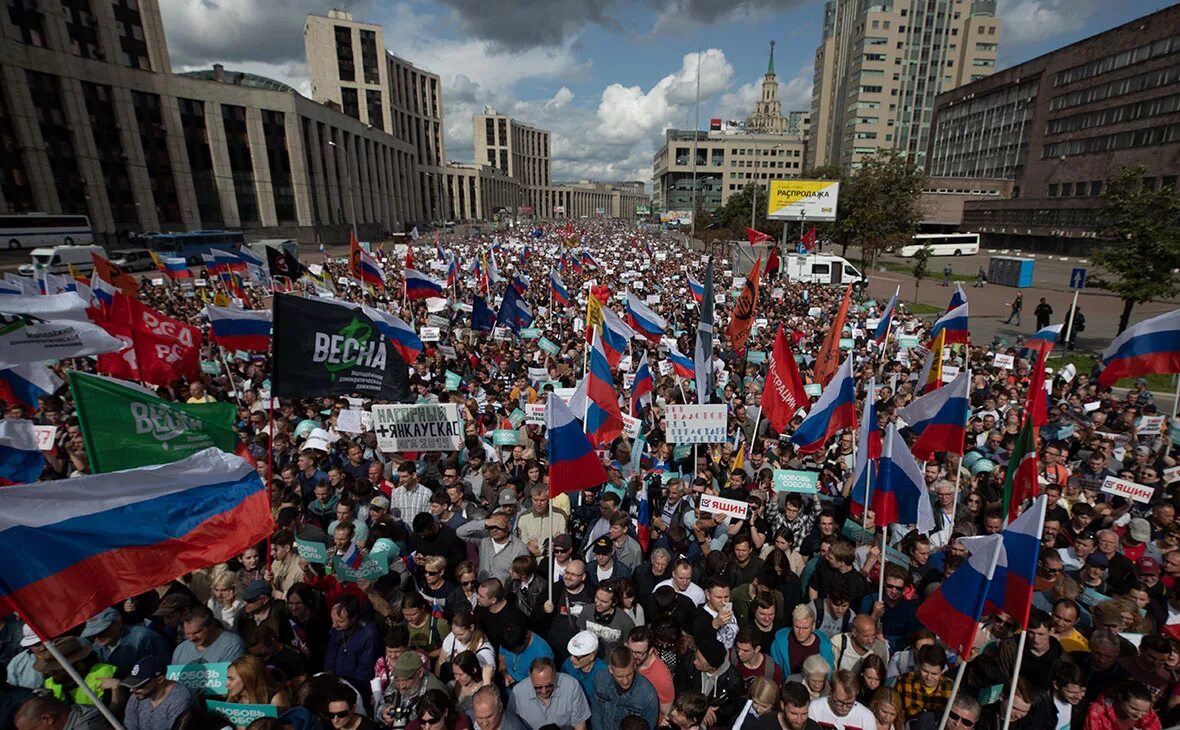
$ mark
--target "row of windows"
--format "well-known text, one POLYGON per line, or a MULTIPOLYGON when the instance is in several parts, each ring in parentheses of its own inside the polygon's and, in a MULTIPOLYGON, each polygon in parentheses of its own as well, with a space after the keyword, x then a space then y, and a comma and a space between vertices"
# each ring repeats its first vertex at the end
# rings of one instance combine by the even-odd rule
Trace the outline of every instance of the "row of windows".
POLYGON ((1050 101, 1050 110, 1054 111, 1135 93, 1149 89, 1165 87, 1180 81, 1180 64, 1168 68, 1152 71, 1096 86, 1056 96, 1050 101))
POLYGON ((1016 209, 1008 208, 975 210, 968 208, 964 210, 963 226, 973 228, 1002 226, 1031 227, 1079 227, 1094 228, 1099 221, 1100 210, 1091 208, 1059 209, 1016 209))
POLYGON ((1160 145, 1180 142, 1180 123, 1126 131, 1069 141, 1065 141, 1044 145, 1042 159, 1064 156, 1072 156, 1112 151, 1116 150, 1160 145))
POLYGON ((1066 69, 1056 74, 1054 78, 1054 86, 1058 87, 1093 77, 1148 60, 1180 51, 1180 36, 1174 36, 1146 44, 1066 69))
POLYGON ((1169 96, 1146 100, 1116 107, 1078 114, 1068 117, 1049 121, 1046 130, 1047 135, 1071 132, 1173 113, 1180 110, 1180 94, 1174 94, 1169 96))
POLYGON ((1075 197, 1098 196, 1102 194, 1104 186, 1104 182, 1100 180, 1094 181, 1086 181, 1055 183, 1049 183, 1047 190, 1047 197, 1075 197))

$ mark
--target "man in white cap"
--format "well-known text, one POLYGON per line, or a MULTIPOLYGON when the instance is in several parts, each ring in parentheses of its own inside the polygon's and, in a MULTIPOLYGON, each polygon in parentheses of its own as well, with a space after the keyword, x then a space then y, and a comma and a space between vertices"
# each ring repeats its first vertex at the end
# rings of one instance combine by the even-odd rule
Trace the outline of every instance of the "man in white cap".
POLYGON ((586 695, 588 701, 592 701, 594 694, 594 680, 598 673, 606 670, 606 663, 597 656, 599 645, 598 637, 592 632, 588 630, 581 630, 569 640, 567 647, 569 656, 561 666, 561 673, 569 675, 578 681, 586 695))
POLYGON ((44 675, 35 669, 34 664, 38 659, 48 658, 49 654, 41 640, 28 625, 23 625, 20 643, 21 651, 8 662, 7 669, 7 682, 10 686, 31 689, 40 689, 44 683, 44 675))

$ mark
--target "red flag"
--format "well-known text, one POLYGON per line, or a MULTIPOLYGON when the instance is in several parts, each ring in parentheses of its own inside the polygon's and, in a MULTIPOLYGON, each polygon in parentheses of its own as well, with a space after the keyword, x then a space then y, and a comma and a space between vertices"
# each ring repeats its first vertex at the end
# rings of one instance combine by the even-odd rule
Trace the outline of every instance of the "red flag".
POLYGON ((415 263, 415 257, 412 240, 407 246, 404 267, 412 269, 415 263))
POLYGON ((1006 507, 1006 522, 1010 522, 1018 517, 1020 508, 1026 499, 1035 499, 1040 491, 1036 441, 1032 418, 1027 414, 1011 453, 1004 483, 1003 494, 1003 502, 1006 507))
POLYGON ((839 366, 839 344, 847 318, 852 288, 850 284, 847 288, 837 314, 831 326, 826 335, 813 368, 814 379, 824 386, 831 380, 839 366))
POLYGON ((131 315, 130 322, 141 381, 155 385, 167 385, 182 377, 192 381, 200 379, 200 352, 201 336, 199 328, 171 318, 153 310, 137 300, 127 298, 131 315))
POLYGON ((1038 351, 1026 396, 1025 412, 1032 422, 1034 439, 1036 438, 1037 428, 1048 423, 1048 405, 1047 394, 1045 390, 1046 376, 1046 361, 1050 348, 1042 348, 1038 351))
POLYGON ((816 228, 813 226, 802 236, 801 243, 804 249, 809 252, 816 248, 817 238, 816 228))
POLYGON ((760 232, 747 226, 745 229, 750 243, 751 245, 755 245, 761 243, 772 240, 772 236, 768 234, 760 232))
POLYGON ((761 406, 763 414, 776 432, 782 433, 796 412, 809 402, 794 356, 789 347, 787 339, 780 323, 776 336, 774 347, 769 360, 767 379, 762 392, 761 406))
POLYGON ((749 274, 730 314, 730 319, 726 332, 731 348, 736 351, 745 349, 756 311, 758 295, 761 261, 760 256, 749 274))
POLYGON ((118 352, 97 355, 97 369, 99 373, 127 380, 139 380, 139 373, 130 320, 131 316, 128 296, 116 295, 113 302, 109 308, 93 308, 87 311, 91 320, 103 327, 108 333, 124 342, 128 348, 118 352))

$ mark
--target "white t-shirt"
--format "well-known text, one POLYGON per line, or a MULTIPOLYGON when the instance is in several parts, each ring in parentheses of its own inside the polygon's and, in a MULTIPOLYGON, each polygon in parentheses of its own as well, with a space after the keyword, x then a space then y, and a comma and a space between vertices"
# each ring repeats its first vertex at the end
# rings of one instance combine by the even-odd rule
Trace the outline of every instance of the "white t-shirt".
POLYGON ((863 704, 856 702, 850 711, 843 717, 837 716, 831 708, 828 697, 821 697, 812 701, 809 706, 809 718, 815 721, 823 728, 831 728, 835 730, 875 730, 877 726, 873 713, 863 704))
POLYGON ((461 653, 470 650, 474 652, 481 666, 495 666, 496 655, 492 646, 485 639, 477 649, 459 642, 453 633, 449 633, 442 642, 441 655, 448 659, 461 653))
POLYGON ((664 586, 670 586, 677 592, 690 598, 696 606, 700 606, 704 604, 706 599, 703 589, 691 582, 684 591, 678 591, 672 581, 672 579, 668 579, 656 585, 655 588, 657 589, 664 586))

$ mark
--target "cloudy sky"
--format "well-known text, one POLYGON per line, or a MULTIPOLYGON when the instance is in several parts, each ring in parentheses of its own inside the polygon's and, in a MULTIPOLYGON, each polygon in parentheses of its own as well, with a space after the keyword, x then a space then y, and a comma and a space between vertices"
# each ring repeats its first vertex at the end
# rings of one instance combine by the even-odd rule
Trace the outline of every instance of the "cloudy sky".
MULTIPOLYGON (((447 159, 465 161, 472 159, 472 115, 487 106, 553 132, 554 178, 558 180, 650 180, 651 163, 664 129, 693 127, 698 51, 701 56, 700 119, 703 126, 710 117, 744 118, 756 100, 770 40, 776 40, 776 69, 784 111, 809 108, 814 50, 820 39, 823 2, 813 0, 437 0, 160 0, 174 71, 206 68, 216 63, 273 77, 308 93, 302 30, 307 13, 324 14, 332 7, 349 7, 357 20, 383 24, 388 50, 442 76, 447 159)), ((1153 11, 1160 4, 1139 0, 1108 3, 1097 0, 999 0, 999 14, 1004 19, 999 66, 1008 66, 1153 11)))

